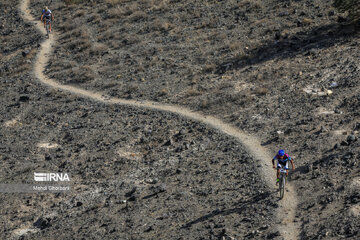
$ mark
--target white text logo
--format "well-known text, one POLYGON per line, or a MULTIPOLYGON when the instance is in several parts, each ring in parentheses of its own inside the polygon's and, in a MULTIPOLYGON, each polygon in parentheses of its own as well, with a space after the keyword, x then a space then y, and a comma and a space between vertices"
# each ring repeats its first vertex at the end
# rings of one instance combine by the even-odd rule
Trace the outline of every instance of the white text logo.
POLYGON ((69 177, 67 173, 34 173, 34 180, 37 181, 70 181, 69 177))

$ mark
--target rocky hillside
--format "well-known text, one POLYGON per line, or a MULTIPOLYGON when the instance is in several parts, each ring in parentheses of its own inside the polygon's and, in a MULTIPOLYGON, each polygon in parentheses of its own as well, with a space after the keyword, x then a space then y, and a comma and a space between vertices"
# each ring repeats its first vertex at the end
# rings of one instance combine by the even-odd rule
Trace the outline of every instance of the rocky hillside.
MULTIPOLYGON (((275 152, 282 147, 294 158, 297 169, 290 177, 299 198, 295 221, 300 222, 300 239, 358 239, 360 226, 360 140, 360 102, 359 27, 346 21, 346 15, 334 9, 330 1, 314 0, 283 1, 278 0, 179 1, 175 0, 147 1, 106 0, 78 1, 55 1, 31 0, 32 14, 37 17, 46 3, 55 14, 54 30, 58 38, 46 74, 61 83, 99 91, 111 96, 169 103, 185 106, 203 113, 216 116, 249 133, 258 136, 264 146, 275 152)), ((219 239, 226 238, 281 239, 274 226, 282 223, 273 214, 278 206, 276 194, 269 192, 255 170, 258 166, 236 141, 207 127, 171 114, 100 104, 39 85, 30 72, 41 37, 32 24, 24 22, 13 1, 5 0, 0 3, 1 21, 0 71, 1 87, 1 181, 14 182, 23 181, 33 174, 34 169, 48 169, 71 172, 77 182, 75 191, 68 195, 30 195, 2 194, 0 200, 5 207, 1 210, 2 238, 50 238, 56 234, 62 238, 153 239, 219 239), (42 143, 58 144, 53 148, 44 148, 42 143)))

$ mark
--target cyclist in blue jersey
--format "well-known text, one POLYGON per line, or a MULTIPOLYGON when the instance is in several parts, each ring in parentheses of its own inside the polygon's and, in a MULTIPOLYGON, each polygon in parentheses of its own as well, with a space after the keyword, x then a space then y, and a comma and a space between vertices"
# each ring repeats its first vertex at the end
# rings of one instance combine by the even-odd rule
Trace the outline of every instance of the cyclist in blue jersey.
POLYGON ((276 186, 279 182, 280 169, 282 168, 285 168, 286 170, 286 176, 288 176, 288 164, 289 160, 292 166, 292 170, 295 170, 294 162, 293 161, 289 155, 283 150, 279 150, 277 155, 272 159, 273 168, 278 168, 277 169, 277 175, 276 186), (275 160, 277 160, 277 166, 275 167, 275 160))
POLYGON ((43 20, 44 26, 45 29, 46 25, 46 20, 50 20, 50 19, 52 20, 50 21, 49 22, 49 31, 51 32, 51 21, 52 21, 54 21, 54 16, 50 9, 49 9, 46 5, 42 11, 41 20, 42 22, 43 20))

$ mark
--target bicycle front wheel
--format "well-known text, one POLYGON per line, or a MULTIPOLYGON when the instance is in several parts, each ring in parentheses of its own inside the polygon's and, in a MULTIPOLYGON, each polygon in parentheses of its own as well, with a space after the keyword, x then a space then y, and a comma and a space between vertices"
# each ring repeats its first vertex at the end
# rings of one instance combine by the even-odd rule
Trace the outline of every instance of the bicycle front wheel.
POLYGON ((47 23, 46 26, 46 32, 48 38, 49 36, 50 31, 49 28, 49 23, 47 23))
POLYGON ((279 182, 279 187, 280 199, 283 199, 285 190, 285 179, 282 175, 279 182))

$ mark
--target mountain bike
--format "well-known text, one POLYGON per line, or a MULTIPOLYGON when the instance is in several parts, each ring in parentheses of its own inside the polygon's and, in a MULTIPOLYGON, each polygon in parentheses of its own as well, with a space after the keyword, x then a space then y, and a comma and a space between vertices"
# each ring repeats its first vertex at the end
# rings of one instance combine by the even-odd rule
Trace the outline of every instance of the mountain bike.
POLYGON ((50 22, 51 22, 50 18, 45 18, 46 24, 45 26, 46 30, 46 35, 48 39, 49 37, 50 31, 49 27, 50 29, 50 22))
POLYGON ((283 199, 285 191, 285 185, 287 180, 286 171, 287 170, 289 169, 287 168, 282 168, 280 169, 279 184, 279 189, 280 199, 283 199))

